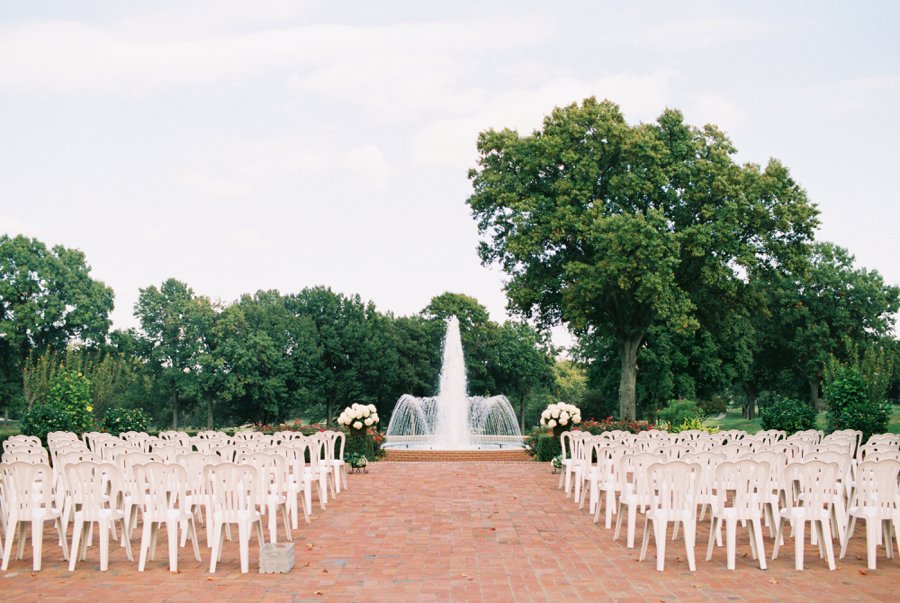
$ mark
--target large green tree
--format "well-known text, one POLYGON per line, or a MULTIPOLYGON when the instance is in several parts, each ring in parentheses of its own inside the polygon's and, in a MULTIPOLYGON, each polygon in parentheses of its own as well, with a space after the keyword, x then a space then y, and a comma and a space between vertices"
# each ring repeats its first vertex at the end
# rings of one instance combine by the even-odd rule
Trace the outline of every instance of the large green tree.
POLYGON ((392 343, 384 317, 378 314, 373 304, 363 302, 359 296, 345 296, 322 287, 305 289, 285 299, 286 306, 295 316, 308 318, 314 324, 319 350, 318 360, 311 370, 310 389, 316 391, 325 404, 326 421, 330 425, 337 411, 354 401, 373 403, 383 399, 385 387, 395 378, 397 366, 396 348, 392 343))
POLYGON ((109 314, 113 307, 113 291, 103 283, 92 278, 84 253, 76 249, 68 249, 59 245, 49 248, 42 242, 19 235, 14 237, 2 235, 0 239, 0 364, 0 393, 8 399, 22 392, 22 370, 28 357, 52 350, 63 350, 70 341, 77 340, 83 344, 96 346, 104 343, 110 324, 109 314))
POLYGON ((590 99, 557 109, 544 119, 543 129, 525 137, 510 129, 483 132, 478 136, 479 166, 469 172, 475 189, 468 200, 482 236, 480 255, 484 263, 498 263, 510 277, 506 289, 511 308, 544 324, 567 323, 577 335, 605 334, 615 339, 620 359, 619 406, 621 417, 635 417, 637 356, 651 326, 659 324, 681 334, 700 328, 704 303, 738 304, 746 284, 742 274, 759 264, 781 265, 804 253, 816 224, 816 211, 782 164, 772 159, 765 168, 734 163, 732 142, 714 126, 690 127, 679 112, 667 109, 655 123, 628 125, 616 104, 590 99))
POLYGON ((200 396, 197 374, 200 368, 199 361, 203 352, 204 336, 212 324, 214 311, 209 298, 194 295, 193 291, 183 282, 170 278, 157 287, 153 286, 141 289, 134 313, 140 324, 141 331, 139 335, 143 354, 157 379, 160 388, 168 394, 173 428, 177 429, 179 424, 179 414, 192 406, 200 396))
POLYGON ((819 409, 821 384, 825 366, 832 357, 843 362, 851 360, 857 349, 864 350, 893 335, 895 315, 900 305, 900 288, 887 284, 877 271, 854 267, 854 257, 847 250, 828 242, 818 242, 813 247, 807 261, 790 270, 776 270, 765 267, 752 273, 755 288, 764 301, 762 311, 755 315, 759 343, 753 372, 748 379, 754 387, 807 389, 809 404, 819 409))

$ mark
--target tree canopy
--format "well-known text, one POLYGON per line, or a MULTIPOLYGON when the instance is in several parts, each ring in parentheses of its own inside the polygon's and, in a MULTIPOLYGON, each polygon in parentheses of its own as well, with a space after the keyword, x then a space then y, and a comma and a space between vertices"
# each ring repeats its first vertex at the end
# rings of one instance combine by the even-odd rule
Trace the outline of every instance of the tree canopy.
MULTIPOLYGON (((506 287, 510 308, 545 325, 565 323, 579 336, 608 335, 617 343, 620 362, 619 399, 621 417, 635 417, 637 354, 653 325, 660 324, 677 334, 689 334, 705 326, 707 301, 741 305, 748 271, 759 266, 789 267, 806 253, 817 221, 817 211, 783 165, 773 159, 763 168, 754 164, 738 165, 733 159, 735 149, 725 135, 714 126, 690 127, 678 111, 666 110, 655 123, 628 125, 616 104, 591 99, 552 111, 537 132, 524 136, 510 129, 483 132, 478 136, 479 166, 469 172, 474 191, 468 200, 482 236, 480 252, 483 263, 500 265, 510 277, 506 287)), ((707 329, 716 328, 713 316, 707 329)))

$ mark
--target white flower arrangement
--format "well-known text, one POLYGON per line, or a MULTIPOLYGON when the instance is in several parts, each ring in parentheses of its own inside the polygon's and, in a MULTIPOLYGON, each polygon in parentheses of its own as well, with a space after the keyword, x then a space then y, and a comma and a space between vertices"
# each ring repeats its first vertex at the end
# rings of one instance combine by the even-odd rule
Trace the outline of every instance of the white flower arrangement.
POLYGON ((355 403, 350 406, 345 408, 339 416, 337 422, 340 426, 350 427, 356 430, 362 430, 367 427, 371 427, 377 424, 379 420, 376 407, 372 404, 366 405, 355 403))
POLYGON ((570 425, 576 425, 581 423, 581 413, 579 408, 573 405, 562 402, 559 403, 549 404, 546 409, 542 412, 541 417, 540 424, 552 429, 558 426, 566 427, 570 425))

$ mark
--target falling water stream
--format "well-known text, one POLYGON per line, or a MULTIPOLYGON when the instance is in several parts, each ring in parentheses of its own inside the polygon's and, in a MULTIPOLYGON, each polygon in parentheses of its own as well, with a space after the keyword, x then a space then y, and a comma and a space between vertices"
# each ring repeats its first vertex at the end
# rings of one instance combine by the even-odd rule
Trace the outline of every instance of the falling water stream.
POLYGON ((443 359, 437 396, 422 398, 405 395, 398 400, 387 429, 386 447, 426 448, 440 450, 462 450, 479 448, 522 447, 521 434, 514 410, 506 396, 478 397, 468 397, 465 364, 458 319, 453 316, 448 319, 443 349, 443 359))

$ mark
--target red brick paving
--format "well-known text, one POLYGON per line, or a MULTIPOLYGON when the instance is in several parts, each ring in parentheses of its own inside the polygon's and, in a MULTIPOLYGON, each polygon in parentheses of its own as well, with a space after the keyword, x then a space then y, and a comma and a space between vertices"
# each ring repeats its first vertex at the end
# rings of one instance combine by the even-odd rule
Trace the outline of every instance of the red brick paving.
MULTIPOLYGON (((847 558, 838 562, 838 570, 829 572, 812 547, 806 547, 806 571, 795 572, 792 543, 762 572, 749 557, 746 533, 739 534, 737 570, 726 571, 724 549, 717 549, 711 562, 704 562, 707 524, 698 529, 697 573, 688 572, 680 540, 667 547, 666 571, 656 573, 653 558, 637 563, 638 552, 612 540, 612 533, 598 526, 556 489, 557 479, 542 463, 380 463, 371 465, 368 475, 351 475, 351 487, 323 512, 316 507, 310 524, 295 532, 297 567, 288 575, 261 575, 256 572, 256 549, 253 545, 250 574, 240 575, 236 542, 228 542, 216 574, 208 574, 209 550, 202 546, 203 563, 194 562, 190 547, 180 550, 179 575, 168 572, 164 534, 160 538, 158 557, 141 573, 125 559, 124 549, 111 547, 110 571, 101 574, 96 542, 74 574, 67 571, 50 526, 45 532, 43 572, 32 574, 29 543, 24 560, 11 562, 8 573, 0 573, 0 599, 19 601, 274 601, 485 601, 493 603, 543 601, 900 601, 900 559, 888 560, 879 548, 878 571, 866 571, 863 525, 859 526, 847 558)), ((765 545, 771 555, 771 539, 765 545)))

